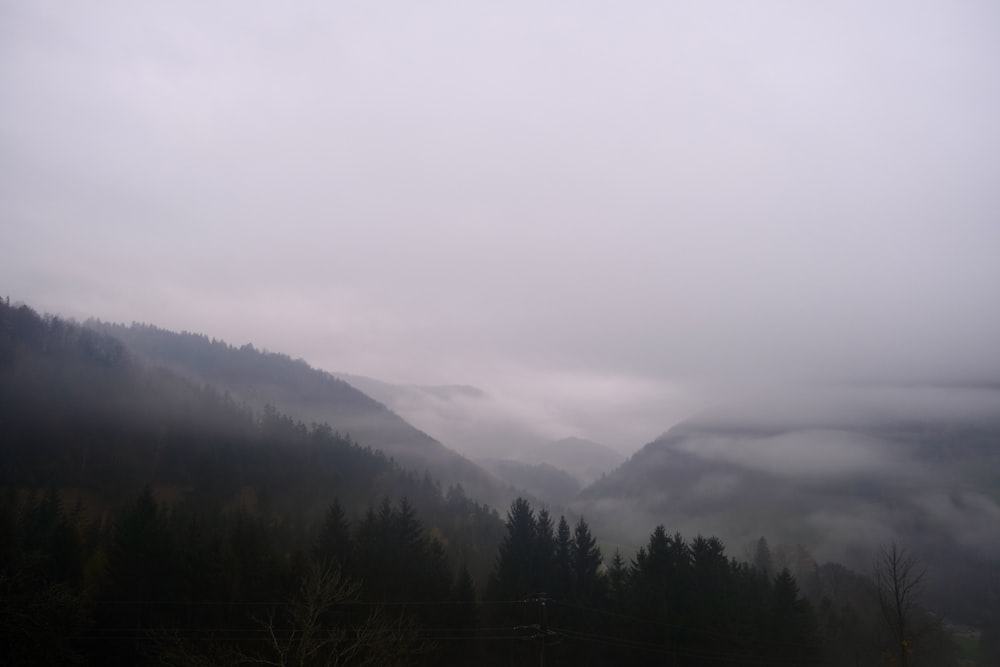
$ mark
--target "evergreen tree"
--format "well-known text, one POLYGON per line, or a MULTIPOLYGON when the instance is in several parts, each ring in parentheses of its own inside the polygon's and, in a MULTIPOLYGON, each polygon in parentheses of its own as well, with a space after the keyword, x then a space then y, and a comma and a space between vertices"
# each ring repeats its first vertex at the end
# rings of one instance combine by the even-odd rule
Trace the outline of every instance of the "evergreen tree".
POLYGON ((18 494, 11 489, 0 495, 0 665, 37 664, 75 664, 82 658, 71 637, 79 636, 86 621, 85 604, 79 589, 82 577, 81 546, 75 522, 65 514, 55 489, 51 489, 39 500, 32 495, 19 503, 18 494))
POLYGON ((463 564, 459 570, 453 587, 452 600, 455 604, 449 608, 447 616, 447 626, 454 637, 442 647, 452 664, 468 664, 482 662, 476 635, 476 629, 481 620, 475 585, 467 567, 463 564))
POLYGON ((399 602, 414 600, 447 600, 450 594, 451 575, 441 544, 427 535, 412 505, 405 498, 395 506, 385 498, 376 510, 370 507, 358 529, 356 543, 356 567, 362 581, 365 596, 373 600, 399 602))
POLYGON ((186 624, 192 627, 210 627, 214 619, 212 612, 217 609, 202 602, 231 599, 232 591, 228 589, 222 557, 222 536, 219 531, 212 531, 204 518, 197 514, 174 520, 179 532, 175 552, 181 583, 180 596, 187 605, 186 624))
MULTIPOLYGON (((496 562, 489 579, 487 594, 488 599, 495 603, 491 608, 491 623, 495 626, 521 628, 537 622, 537 613, 526 604, 526 599, 539 593, 537 573, 533 571, 537 541, 537 520, 528 502, 520 497, 513 501, 507 514, 506 533, 499 547, 496 562)), ((503 660, 508 664, 525 663, 533 651, 531 646, 519 644, 505 643, 503 660)))
POLYGON ((574 598, 581 604, 592 606, 596 606, 602 602, 605 588, 605 582, 601 569, 603 558, 585 520, 581 517, 575 528, 572 555, 572 564, 574 589, 574 598))
POLYGON ((517 600, 536 593, 537 575, 533 570, 536 539, 537 521, 528 501, 519 497, 513 501, 507 515, 506 526, 506 535, 499 548, 496 562, 489 584, 489 598, 496 600, 517 600))
POLYGON ((814 664, 818 661, 820 646, 816 621, 812 606, 800 596, 797 582, 786 567, 774 578, 767 620, 764 625, 763 643, 765 656, 775 659, 793 656, 803 664, 814 664))
POLYGON ((169 531, 165 514, 154 498, 148 485, 134 503, 123 512, 116 523, 109 555, 109 584, 116 600, 134 600, 138 602, 160 601, 172 597, 176 580, 173 562, 173 541, 169 531))
POLYGON ((765 537, 761 536, 758 540, 756 544, 753 556, 753 566, 761 575, 770 580, 774 574, 773 569, 773 564, 772 553, 765 537))
POLYGON ((555 548, 555 571, 551 589, 551 595, 557 599, 568 600, 574 591, 573 578, 573 549, 572 532, 564 516, 561 516, 557 528, 555 548))
POLYGON ((690 544, 693 586, 698 591, 697 599, 719 599, 724 596, 727 582, 730 577, 730 565, 726 558, 724 546, 718 538, 714 537, 708 538, 698 535, 690 544))
POLYGON ((114 641, 109 642, 108 651, 115 663, 136 663, 145 642, 145 632, 167 622, 169 608, 164 603, 177 601, 180 590, 173 540, 168 528, 166 516, 147 486, 139 497, 121 513, 115 525, 108 556, 108 584, 105 595, 110 603, 100 607, 100 624, 121 629, 114 641))
POLYGON ((536 592, 543 592, 550 593, 555 577, 556 546, 552 520, 548 510, 543 508, 539 511, 536 519, 535 538, 532 571, 532 584, 536 592))
POLYGON ((320 534, 314 547, 314 553, 320 561, 328 560, 344 567, 348 567, 348 560, 352 547, 352 543, 349 523, 338 499, 335 498, 327 510, 323 522, 320 534))
POLYGON ((624 608, 628 591, 628 581, 629 573, 624 560, 621 555, 620 550, 616 549, 607 570, 607 578, 611 602, 613 609, 620 609, 624 608))

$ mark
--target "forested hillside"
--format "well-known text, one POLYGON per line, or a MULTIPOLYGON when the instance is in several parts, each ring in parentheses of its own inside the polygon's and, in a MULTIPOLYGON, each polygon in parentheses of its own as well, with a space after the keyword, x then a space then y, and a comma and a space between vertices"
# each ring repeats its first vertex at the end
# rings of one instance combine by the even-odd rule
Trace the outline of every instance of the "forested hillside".
POLYGON ((458 486, 444 488, 321 424, 305 426, 272 407, 257 409, 215 389, 140 362, 112 336, 0 301, 0 664, 279 665, 516 665, 542 660, 551 665, 677 664, 876 665, 905 649, 911 665, 954 665, 951 645, 939 622, 915 606, 907 619, 922 632, 901 644, 879 614, 873 581, 830 564, 799 574, 776 567, 764 542, 752 561, 738 562, 717 537, 685 537, 660 525, 635 553, 602 553, 587 521, 556 516, 519 498, 512 503, 504 521, 458 486))
POLYGON ((619 539, 651 521, 667 521, 683 530, 706 530, 725 537, 731 544, 743 545, 766 533, 779 543, 808 545, 822 559, 838 561, 867 572, 878 544, 892 540, 909 545, 927 566, 930 573, 924 583, 929 602, 945 617, 978 627, 1000 616, 1000 457, 1000 423, 990 415, 946 419, 923 414, 906 421, 878 416, 867 421, 811 422, 798 415, 798 423, 719 423, 692 421, 680 425, 641 450, 609 476, 584 490, 574 508, 587 514, 598 527, 619 539))
POLYGON ((519 454, 519 460, 536 464, 547 464, 566 471, 577 479, 583 485, 589 484, 600 478, 605 474, 610 473, 622 463, 624 459, 622 455, 606 446, 586 439, 570 437, 522 450, 519 454))
POLYGON ((304 424, 328 424, 360 445, 380 450, 408 469, 427 473, 446 484, 457 484, 477 489, 478 497, 498 507, 504 507, 516 494, 471 462, 411 425, 383 405, 342 380, 283 354, 260 350, 249 344, 238 347, 194 333, 178 333, 143 324, 122 325, 90 320, 84 326, 114 337, 139 359, 150 365, 166 368, 200 385, 208 384, 256 410, 270 406, 304 424))
POLYGON ((479 465, 499 479, 514 487, 522 490, 534 497, 542 499, 548 503, 565 507, 575 499, 581 488, 579 481, 563 470, 547 464, 534 465, 505 459, 484 459, 479 461, 479 465))
POLYGON ((4 441, 0 454, 0 483, 14 491, 57 489, 60 498, 72 505, 78 502, 83 517, 99 520, 149 486, 157 500, 211 510, 242 511, 285 525, 290 532, 305 533, 336 497, 349 518, 357 517, 386 497, 408 498, 443 541, 455 561, 465 561, 478 579, 485 579, 499 533, 499 519, 493 510, 469 500, 460 486, 445 488, 430 477, 405 470, 371 447, 362 447, 325 424, 304 425, 268 406, 258 411, 209 386, 197 386, 167 370, 139 364, 116 338, 54 318, 42 319, 28 307, 0 306, 0 364, 0 425, 4 441))

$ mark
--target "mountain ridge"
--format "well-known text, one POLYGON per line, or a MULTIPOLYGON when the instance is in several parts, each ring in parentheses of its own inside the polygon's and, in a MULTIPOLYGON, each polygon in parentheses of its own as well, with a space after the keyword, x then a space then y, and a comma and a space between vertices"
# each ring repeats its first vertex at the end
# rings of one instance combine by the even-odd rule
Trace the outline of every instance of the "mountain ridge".
POLYGON ((546 464, 567 472, 577 479, 583 488, 615 469, 625 461, 625 457, 618 452, 607 446, 585 438, 571 436, 542 444, 538 446, 521 450, 516 456, 517 460, 534 465, 546 464))
POLYGON ((88 319, 84 326, 117 338, 140 359, 149 364, 164 366, 196 382, 208 384, 237 397, 256 409, 271 405, 303 423, 327 423, 337 432, 348 434, 355 441, 382 451, 405 467, 419 472, 426 471, 444 484, 459 484, 496 507, 505 507, 513 494, 482 468, 410 424, 382 403, 334 375, 283 354, 259 350, 250 344, 237 347, 201 334, 171 331, 147 324, 123 325, 88 319))
POLYGON ((614 539, 631 540, 631 524, 662 523, 682 532, 706 529, 731 544, 746 545, 765 533, 774 543, 809 544, 819 558, 835 560, 864 572, 876 546, 894 539, 925 555, 928 567, 937 573, 932 597, 943 607, 955 609, 983 594, 977 579, 962 572, 1000 574, 1000 536, 995 529, 1000 516, 1000 420, 966 421, 894 420, 875 425, 817 420, 811 425, 721 423, 703 419, 683 422, 639 450, 615 471, 582 490, 573 507, 614 539))

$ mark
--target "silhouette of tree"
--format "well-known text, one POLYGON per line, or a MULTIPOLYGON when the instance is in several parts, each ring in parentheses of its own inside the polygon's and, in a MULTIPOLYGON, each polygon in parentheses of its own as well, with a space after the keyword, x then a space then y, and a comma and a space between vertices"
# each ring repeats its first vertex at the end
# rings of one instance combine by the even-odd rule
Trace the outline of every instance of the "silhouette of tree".
POLYGON ((620 550, 616 549, 614 554, 607 569, 607 576, 609 591, 613 609, 620 609, 624 608, 628 591, 628 581, 629 573, 624 560, 621 555, 620 550))
POLYGON ((925 571, 912 555, 893 541, 879 548, 874 565, 874 581, 880 612, 890 640, 891 652, 900 667, 907 667, 918 641, 928 632, 929 628, 921 618, 919 599, 925 571))
POLYGON ((558 599, 569 599, 573 590, 573 571, 572 554, 573 546, 571 529, 564 516, 561 516, 557 528, 555 544, 554 569, 554 575, 550 589, 552 596, 558 599))
POLYGON ((594 538, 585 520, 581 516, 574 530, 572 561, 574 592, 574 597, 579 603, 595 607, 603 601, 605 590, 605 582, 601 569, 603 558, 594 538))
POLYGON ((773 569, 772 553, 765 537, 761 536, 757 541, 753 556, 753 567, 766 578, 770 580, 774 574, 773 569))
POLYGON ((795 656, 804 665, 818 663, 820 645, 815 617, 811 605, 800 597, 799 590, 794 578, 786 567, 774 579, 771 595, 771 602, 764 628, 765 655, 776 660, 784 656, 795 656))
POLYGON ((344 512, 340 504, 339 499, 335 498, 328 508, 323 521, 320 534, 314 548, 314 553, 319 560, 327 560, 345 567, 348 565, 348 559, 352 548, 351 531, 344 512))
POLYGON ((533 576, 533 585, 537 592, 544 592, 549 593, 555 577, 556 544, 552 519, 548 511, 544 508, 538 512, 536 520, 532 570, 533 576))
POLYGON ((506 527, 507 532, 498 550, 497 560, 490 578, 488 590, 489 598, 501 600, 512 600, 521 598, 538 592, 536 584, 541 583, 534 568, 535 560, 537 521, 528 501, 520 497, 513 501, 507 514, 506 527))

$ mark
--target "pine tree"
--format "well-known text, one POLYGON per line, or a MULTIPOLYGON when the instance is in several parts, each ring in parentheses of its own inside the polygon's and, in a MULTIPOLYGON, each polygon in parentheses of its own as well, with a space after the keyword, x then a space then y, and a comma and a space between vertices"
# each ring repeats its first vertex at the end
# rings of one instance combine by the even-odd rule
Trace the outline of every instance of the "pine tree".
POLYGON ((498 550, 498 556, 489 584, 489 597, 495 600, 515 600, 539 592, 534 589, 538 579, 533 570, 537 523, 534 513, 526 500, 520 497, 514 500, 507 515, 506 526, 507 533, 498 550))
POLYGON ((532 585, 536 592, 544 592, 549 593, 555 577, 555 569, 556 547, 552 520, 548 510, 544 508, 538 512, 536 521, 535 540, 532 571, 533 579, 532 585))
POLYGON ((564 516, 561 516, 557 528, 555 548, 555 570, 551 588, 551 593, 555 599, 568 600, 574 591, 572 553, 573 547, 572 534, 569 525, 564 516))
POLYGON ((343 510, 338 499, 335 498, 325 514, 320 534, 314 547, 314 552, 317 558, 321 561, 327 560, 333 563, 346 567, 352 546, 350 528, 343 510))
POLYGON ((757 542, 753 557, 753 564, 755 569, 767 579, 771 579, 773 572, 773 567, 772 554, 767 541, 765 537, 761 536, 757 542))
POLYGON ((147 486, 134 503, 120 514, 116 523, 108 555, 108 585, 105 595, 116 604, 100 607, 99 623, 111 627, 120 628, 119 639, 109 643, 110 662, 136 663, 145 632, 165 622, 168 608, 162 603, 176 600, 177 596, 183 589, 178 580, 173 541, 168 528, 166 517, 147 486))
POLYGON ((783 568, 774 579, 771 594, 771 601, 763 639, 767 656, 773 659, 795 659, 804 664, 810 664, 818 658, 820 646, 816 620, 811 604, 800 597, 799 590, 794 578, 787 568, 783 568))
POLYGON ((629 573, 624 560, 619 550, 617 548, 607 568, 607 579, 613 608, 617 609, 621 609, 625 606, 628 589, 629 573))
POLYGON ((603 559, 599 548, 584 519, 581 517, 575 528, 574 533, 572 560, 573 577, 576 600, 584 605, 597 606, 603 597, 605 584, 601 570, 603 559))

